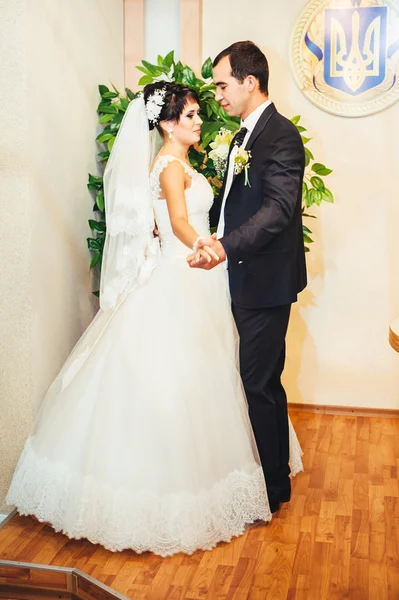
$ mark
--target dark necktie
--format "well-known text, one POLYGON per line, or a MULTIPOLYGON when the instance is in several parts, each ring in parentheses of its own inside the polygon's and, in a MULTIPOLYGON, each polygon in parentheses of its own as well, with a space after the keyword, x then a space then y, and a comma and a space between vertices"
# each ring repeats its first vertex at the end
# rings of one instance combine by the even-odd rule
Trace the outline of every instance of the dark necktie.
POLYGON ((246 127, 242 127, 235 136, 234 139, 234 144, 239 146, 240 147, 242 146, 245 136, 248 130, 246 127))

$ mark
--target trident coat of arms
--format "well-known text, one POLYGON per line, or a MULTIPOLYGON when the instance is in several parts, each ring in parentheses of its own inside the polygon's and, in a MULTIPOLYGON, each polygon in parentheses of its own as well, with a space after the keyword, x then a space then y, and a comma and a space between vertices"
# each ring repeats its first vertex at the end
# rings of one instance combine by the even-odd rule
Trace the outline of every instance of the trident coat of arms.
POLYGON ((399 97, 399 0, 388 0, 384 2, 377 0, 314 0, 307 5, 300 18, 293 36, 292 57, 292 65, 297 82, 304 93, 311 101, 328 111, 345 116, 362 116, 376 112, 394 103, 399 97))

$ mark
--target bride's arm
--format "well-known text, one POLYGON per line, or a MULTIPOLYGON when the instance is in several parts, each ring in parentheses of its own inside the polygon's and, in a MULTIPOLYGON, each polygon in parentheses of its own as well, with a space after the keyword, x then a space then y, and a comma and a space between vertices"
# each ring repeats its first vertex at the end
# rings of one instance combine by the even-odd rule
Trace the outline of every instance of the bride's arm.
POLYGON ((185 195, 185 174, 184 167, 177 161, 173 161, 164 168, 160 176, 160 183, 161 189, 166 200, 171 224, 174 235, 183 243, 188 247, 192 248, 199 235, 189 223, 185 195))

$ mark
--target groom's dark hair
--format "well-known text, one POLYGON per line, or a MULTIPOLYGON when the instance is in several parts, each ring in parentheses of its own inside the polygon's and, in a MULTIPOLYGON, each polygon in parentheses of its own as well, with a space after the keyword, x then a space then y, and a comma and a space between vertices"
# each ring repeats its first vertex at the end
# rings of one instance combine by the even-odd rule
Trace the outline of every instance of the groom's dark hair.
POLYGON ((252 75, 259 81, 259 89, 264 94, 268 94, 268 86, 269 72, 268 63, 266 57, 258 47, 252 41, 241 41, 232 44, 217 55, 213 62, 213 68, 217 65, 223 57, 228 57, 230 61, 232 76, 242 83, 247 76, 252 75))

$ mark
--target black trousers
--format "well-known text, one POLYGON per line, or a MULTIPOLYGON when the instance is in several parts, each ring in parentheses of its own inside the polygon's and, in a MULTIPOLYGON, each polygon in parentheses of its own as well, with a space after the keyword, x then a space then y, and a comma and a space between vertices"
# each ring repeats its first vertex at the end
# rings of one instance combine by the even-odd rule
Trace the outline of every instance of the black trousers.
POLYGON ((291 305, 257 309, 244 309, 233 304, 232 309, 240 337, 240 369, 249 407, 249 413, 265 477, 270 504, 273 509, 279 502, 290 500, 289 437, 287 402, 286 394, 281 382, 281 377, 285 362, 285 340, 291 305))

